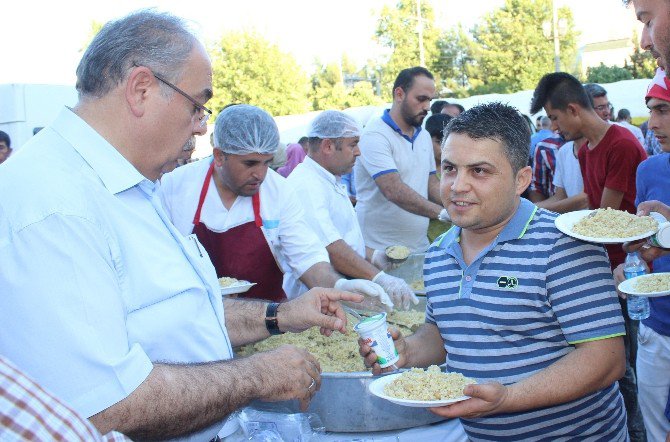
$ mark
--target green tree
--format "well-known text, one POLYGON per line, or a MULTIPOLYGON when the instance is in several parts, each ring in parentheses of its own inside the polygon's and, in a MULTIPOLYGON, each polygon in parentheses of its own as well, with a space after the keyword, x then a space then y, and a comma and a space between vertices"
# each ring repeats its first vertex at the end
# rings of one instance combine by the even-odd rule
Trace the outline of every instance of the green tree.
MULTIPOLYGON (((552 21, 552 6, 550 0, 506 0, 504 6, 488 14, 481 25, 476 26, 473 30, 474 39, 479 44, 477 79, 482 83, 472 91, 478 93, 496 92, 507 93, 534 88, 543 75, 554 70, 553 42, 543 36, 542 23, 552 21)), ((577 31, 575 31, 573 17, 569 8, 563 7, 558 10, 559 20, 564 20, 567 25, 566 30, 560 39, 561 66, 563 71, 576 72, 575 60, 577 31)))
POLYGON ((634 47, 634 50, 630 57, 630 62, 627 60, 624 67, 629 71, 634 79, 644 79, 653 78, 657 67, 656 61, 650 51, 641 50, 637 33, 638 32, 634 31, 632 39, 634 47))
POLYGON ((476 79, 478 67, 477 63, 478 47, 470 35, 459 24, 458 27, 450 29, 443 33, 437 43, 438 55, 430 64, 430 68, 440 79, 438 86, 438 96, 448 96, 463 97, 468 95, 468 90, 481 84, 476 79))
MULTIPOLYGON (((417 0, 399 0, 395 8, 388 6, 382 8, 375 35, 376 40, 383 46, 391 50, 390 59, 381 68, 381 87, 382 97, 386 102, 392 98, 392 86, 398 73, 403 69, 420 65, 420 52, 418 31, 417 6, 417 0)), ((435 25, 434 12, 429 0, 422 0, 421 5, 421 10, 424 56, 427 65, 438 57, 438 51, 437 42, 439 38, 439 31, 435 25)))
POLYGON ((369 77, 365 69, 357 70, 355 65, 344 55, 339 63, 332 63, 320 66, 317 60, 318 67, 312 78, 312 91, 310 95, 314 110, 339 109, 380 103, 381 99, 375 96, 372 84, 368 81, 369 77))
POLYGON ((587 68, 587 77, 586 81, 589 83, 610 83, 623 80, 628 80, 633 78, 631 72, 625 68, 617 66, 607 66, 600 62, 599 66, 587 68))
POLYGON ((283 52, 276 46, 257 34, 248 32, 233 32, 223 36, 218 44, 210 48, 213 70, 214 97, 210 101, 211 108, 217 112, 226 105, 232 103, 243 103, 259 106, 275 116, 302 113, 309 109, 308 97, 309 83, 306 75, 292 56, 283 52))

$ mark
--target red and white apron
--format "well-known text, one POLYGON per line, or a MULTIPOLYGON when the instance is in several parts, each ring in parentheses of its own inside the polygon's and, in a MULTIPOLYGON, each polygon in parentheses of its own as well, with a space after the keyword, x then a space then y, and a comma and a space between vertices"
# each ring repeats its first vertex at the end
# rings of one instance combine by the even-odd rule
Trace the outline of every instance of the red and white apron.
POLYGON ((252 196, 252 201, 254 220, 220 233, 209 230, 205 224, 200 221, 200 215, 214 169, 213 161, 208 170, 202 187, 196 212, 193 221, 194 226, 193 232, 207 251, 216 270, 218 278, 226 276, 257 283, 250 290, 238 296, 246 298, 256 298, 279 302, 287 300, 286 295, 282 288, 283 274, 275 258, 263 232, 263 223, 260 214, 260 191, 252 196))

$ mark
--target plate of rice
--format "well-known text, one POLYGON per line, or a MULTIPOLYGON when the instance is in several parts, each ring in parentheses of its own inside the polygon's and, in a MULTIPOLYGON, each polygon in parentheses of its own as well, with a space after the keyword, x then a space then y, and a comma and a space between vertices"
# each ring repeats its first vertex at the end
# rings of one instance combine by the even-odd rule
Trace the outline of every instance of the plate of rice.
POLYGON ((257 283, 251 283, 251 282, 230 277, 223 277, 219 279, 219 284, 221 288, 221 295, 227 295, 243 293, 247 291, 257 283))
POLYGON ((670 295, 670 272, 660 272, 658 273, 654 273, 642 275, 621 282, 618 287, 619 291, 631 295, 652 297, 665 296, 670 295))
POLYGON ((459 373, 445 373, 437 366, 432 365, 426 370, 419 368, 412 368, 406 371, 380 377, 369 384, 369 392, 376 396, 402 406, 417 407, 424 408, 442 406, 470 399, 462 393, 466 385, 477 383, 474 379, 468 378, 459 373))
POLYGON ((616 244, 643 239, 653 235, 658 231, 658 222, 653 216, 638 216, 624 211, 607 208, 605 209, 575 211, 559 215, 555 221, 556 227, 563 233, 574 238, 589 242, 603 244, 616 244))

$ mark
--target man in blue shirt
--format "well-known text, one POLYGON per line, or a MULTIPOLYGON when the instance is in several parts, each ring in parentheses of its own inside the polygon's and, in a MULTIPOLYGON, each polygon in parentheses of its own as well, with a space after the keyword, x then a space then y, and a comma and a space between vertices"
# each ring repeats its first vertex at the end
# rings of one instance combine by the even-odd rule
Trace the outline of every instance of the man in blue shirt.
MULTIPOLYGON (((478 381, 463 390, 470 399, 430 411, 449 418, 459 417, 471 441, 529 440, 590 440, 627 441, 626 412, 616 382, 624 373, 623 323, 604 248, 565 236, 554 226, 555 215, 519 197, 530 181, 531 170, 527 165, 529 129, 519 111, 499 102, 476 106, 450 122, 446 129, 442 157, 441 197, 455 226, 434 242, 426 255, 424 270, 427 294, 426 323, 407 339, 392 330, 399 356, 398 368, 446 363, 448 371, 459 372, 478 381)), ((381 372, 371 348, 361 344, 360 352, 375 374, 381 372)))
MULTIPOLYGON (((649 440, 661 440, 670 433, 670 354, 670 296, 650 298, 650 317, 640 322, 636 364, 638 379, 639 402, 649 440)), ((641 163, 637 170, 636 181, 638 213, 642 215, 655 211, 670 218, 670 167, 670 138, 665 134, 670 134, 670 83, 663 70, 659 69, 647 92, 646 103, 650 111, 649 130, 658 135, 659 141, 665 152, 653 156, 641 163)), ((624 246, 630 251, 639 250, 646 261, 653 261, 653 272, 670 272, 670 257, 668 250, 655 247, 649 247, 646 240, 624 246)), ((614 273, 618 283, 624 280, 623 265, 619 265, 614 273)))
POLYGON ((284 304, 226 299, 224 303, 212 263, 195 236, 183 237, 171 223, 158 200, 158 177, 190 149, 192 136, 205 134, 209 110, 204 106, 212 95, 212 70, 207 52, 179 18, 145 9, 105 25, 92 41, 77 69, 79 101, 73 109, 64 108, 54 122, 22 147, 21 154, 0 166, 0 188, 12 190, 0 193, 0 325, 0 353, 90 421, 104 434, 115 429, 135 439, 165 439, 186 436, 205 441, 234 432, 236 420, 227 417, 253 399, 279 400, 299 399, 305 407, 320 384, 320 366, 308 352, 289 346, 234 361, 231 348, 286 331, 299 331, 318 324, 326 334, 345 328, 345 317, 337 299, 361 300, 360 296, 332 290, 316 289, 295 300, 284 304))

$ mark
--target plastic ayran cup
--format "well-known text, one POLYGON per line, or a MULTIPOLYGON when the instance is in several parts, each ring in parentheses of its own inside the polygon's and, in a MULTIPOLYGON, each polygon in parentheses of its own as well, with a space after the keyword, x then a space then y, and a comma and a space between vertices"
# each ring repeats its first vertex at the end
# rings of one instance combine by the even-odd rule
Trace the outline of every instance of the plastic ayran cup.
POLYGON ((364 341, 366 345, 370 346, 377 356, 377 361, 381 368, 389 367, 398 361, 399 356, 390 333, 389 334, 386 318, 386 313, 381 313, 365 319, 356 325, 354 329, 364 341))

